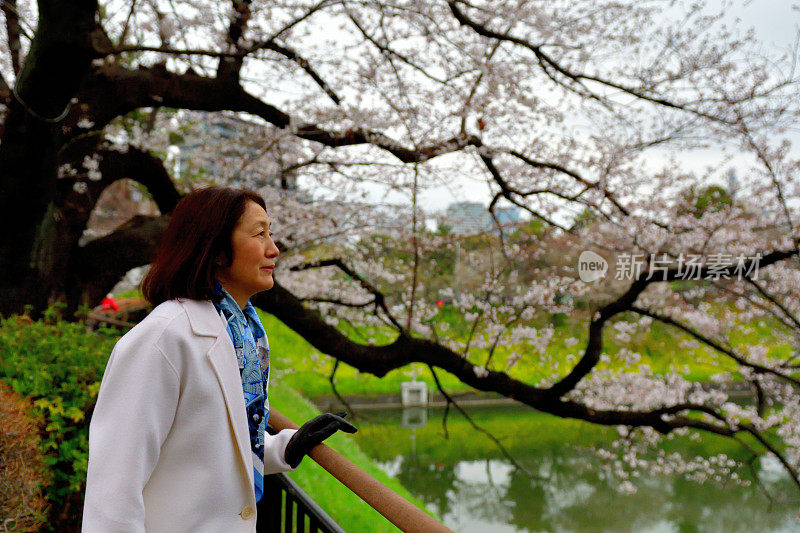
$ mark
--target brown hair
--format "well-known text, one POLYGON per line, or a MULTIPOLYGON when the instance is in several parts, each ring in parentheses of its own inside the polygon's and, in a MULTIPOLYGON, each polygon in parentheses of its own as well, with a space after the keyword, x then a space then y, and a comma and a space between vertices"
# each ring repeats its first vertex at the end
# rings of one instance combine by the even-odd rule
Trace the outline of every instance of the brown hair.
POLYGON ((162 236, 155 258, 148 273, 142 281, 142 291, 145 298, 154 306, 171 299, 182 298, 201 300, 220 300, 214 289, 216 272, 231 265, 233 251, 231 243, 232 233, 244 212, 248 200, 256 203, 266 210, 264 199, 252 191, 223 187, 208 187, 190 192, 179 201, 162 236))

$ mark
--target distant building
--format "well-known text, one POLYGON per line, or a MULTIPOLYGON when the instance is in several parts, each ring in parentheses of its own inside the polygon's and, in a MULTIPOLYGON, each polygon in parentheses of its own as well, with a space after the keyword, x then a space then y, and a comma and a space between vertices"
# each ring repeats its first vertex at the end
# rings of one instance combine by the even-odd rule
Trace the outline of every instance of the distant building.
POLYGON ((492 224, 492 220, 490 215, 486 208, 481 204, 477 202, 457 202, 449 205, 446 210, 445 219, 445 223, 450 226, 452 232, 459 235, 480 233, 489 230, 492 224))
POLYGON ((735 168, 731 167, 728 171, 726 176, 727 180, 727 191, 731 198, 735 197, 736 194, 739 188, 739 184, 735 168))
POLYGON ((514 206, 506 208, 500 208, 495 210, 495 216, 499 224, 503 226, 514 224, 520 221, 521 211, 518 207, 514 206))
MULTIPOLYGON (((447 207, 443 223, 451 228, 452 233, 459 235, 482 233, 496 230, 496 225, 487 208, 478 202, 458 202, 451 204, 447 207)), ((516 223, 520 220, 520 209, 516 207, 495 209, 495 216, 499 224, 504 226, 516 223)))

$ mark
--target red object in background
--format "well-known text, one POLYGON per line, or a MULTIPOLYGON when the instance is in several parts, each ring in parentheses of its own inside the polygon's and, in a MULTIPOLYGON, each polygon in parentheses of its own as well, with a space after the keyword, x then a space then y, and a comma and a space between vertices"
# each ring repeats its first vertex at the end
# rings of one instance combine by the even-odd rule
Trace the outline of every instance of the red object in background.
POLYGON ((101 305, 101 309, 105 311, 112 310, 116 311, 119 310, 119 306, 113 298, 107 297, 102 300, 101 305))
POLYGON ((444 304, 445 303, 441 300, 437 300, 436 303, 436 304, 438 307, 442 307, 444 304))

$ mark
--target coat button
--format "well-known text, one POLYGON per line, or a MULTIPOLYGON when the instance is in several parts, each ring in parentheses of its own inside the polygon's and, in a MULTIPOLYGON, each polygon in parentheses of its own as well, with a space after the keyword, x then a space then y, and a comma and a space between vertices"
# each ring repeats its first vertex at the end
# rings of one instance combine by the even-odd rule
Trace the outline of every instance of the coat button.
POLYGON ((253 511, 252 507, 248 506, 245 506, 239 514, 240 514, 241 518, 246 520, 252 517, 253 515, 253 511))

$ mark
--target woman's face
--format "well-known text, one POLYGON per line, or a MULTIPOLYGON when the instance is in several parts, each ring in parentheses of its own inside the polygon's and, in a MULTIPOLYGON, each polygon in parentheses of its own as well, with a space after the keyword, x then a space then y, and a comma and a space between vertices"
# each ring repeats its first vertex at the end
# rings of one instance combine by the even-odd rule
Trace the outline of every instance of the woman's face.
POLYGON ((219 271, 216 278, 243 308, 248 299, 256 293, 272 288, 274 284, 272 275, 276 259, 280 252, 271 237, 270 222, 264 209, 257 203, 247 200, 245 210, 231 236, 233 256, 231 265, 219 271))

